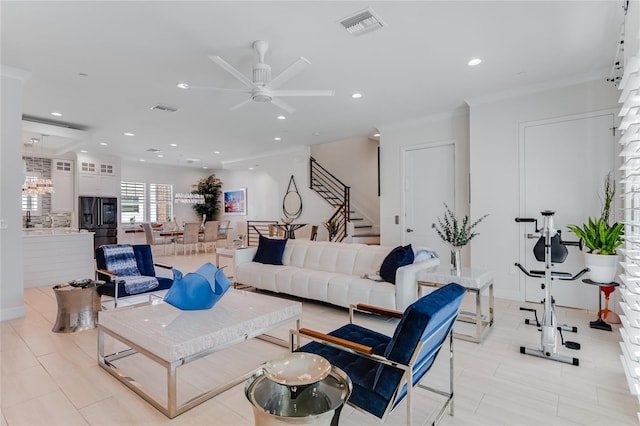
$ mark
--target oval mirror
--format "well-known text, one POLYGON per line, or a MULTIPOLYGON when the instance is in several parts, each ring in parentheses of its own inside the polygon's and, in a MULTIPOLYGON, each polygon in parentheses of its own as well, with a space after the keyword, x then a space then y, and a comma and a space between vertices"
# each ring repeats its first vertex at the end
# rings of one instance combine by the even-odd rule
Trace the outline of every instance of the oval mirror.
POLYGON ((301 215, 302 209, 302 201, 300 196, 298 192, 291 191, 286 193, 283 202, 283 212, 287 218, 296 219, 301 215))

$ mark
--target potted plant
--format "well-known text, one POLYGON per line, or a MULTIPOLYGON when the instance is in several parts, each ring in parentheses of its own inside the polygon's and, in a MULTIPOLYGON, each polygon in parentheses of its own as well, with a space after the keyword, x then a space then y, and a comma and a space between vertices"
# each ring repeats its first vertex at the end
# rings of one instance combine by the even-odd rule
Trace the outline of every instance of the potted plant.
POLYGON ((574 232, 584 243, 587 250, 585 254, 585 265, 589 270, 591 281, 602 283, 608 283, 613 281, 617 272, 618 262, 617 248, 624 243, 624 224, 616 222, 611 225, 609 221, 611 209, 611 204, 615 195, 615 183, 611 178, 611 174, 609 173, 605 176, 603 206, 600 217, 596 218, 589 217, 587 223, 579 227, 575 225, 568 225, 568 229, 574 232))
POLYGON ((459 221, 454 212, 444 203, 446 211, 443 219, 437 218, 438 223, 433 223, 432 227, 440 237, 449 247, 451 251, 451 270, 453 274, 460 275, 460 250, 472 240, 479 233, 472 231, 488 214, 484 215, 471 224, 469 218, 466 214, 462 221, 459 221))
POLYGON ((218 199, 221 193, 222 181, 213 174, 200 180, 194 187, 192 194, 200 194, 204 196, 204 204, 194 204, 193 209, 201 216, 205 216, 207 221, 216 220, 220 209, 220 203, 218 199))

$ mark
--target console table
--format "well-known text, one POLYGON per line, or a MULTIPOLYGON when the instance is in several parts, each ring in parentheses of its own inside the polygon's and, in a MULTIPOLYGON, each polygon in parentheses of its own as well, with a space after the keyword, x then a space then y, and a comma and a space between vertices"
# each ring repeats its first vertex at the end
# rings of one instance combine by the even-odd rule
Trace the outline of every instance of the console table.
POLYGON ((467 292, 475 295, 475 313, 469 312, 461 311, 458 317, 458 321, 472 323, 476 325, 474 334, 467 334, 454 332, 453 336, 460 339, 469 341, 479 343, 483 340, 485 332, 493 325, 494 317, 494 299, 493 278, 489 271, 472 268, 462 268, 460 276, 452 274, 448 265, 440 265, 437 269, 424 271, 418 274, 417 280, 418 290, 418 294, 421 298, 423 287, 441 287, 452 282, 458 283, 466 288, 467 292), (489 303, 488 318, 483 317, 482 308, 481 295, 487 288, 489 291, 489 303))
POLYGON ((168 417, 172 418, 225 391, 247 379, 252 371, 212 389, 207 390, 179 405, 177 399, 177 375, 179 367, 251 338, 256 337, 288 347, 288 341, 265 335, 268 331, 294 320, 298 329, 302 310, 301 303, 259 294, 230 289, 218 303, 208 310, 184 311, 165 303, 152 303, 141 307, 117 309, 99 312, 98 339, 98 364, 122 383, 168 417), (132 376, 132 372, 124 372, 116 365, 117 361, 138 353, 149 361, 153 361, 166 369, 166 399, 159 399, 132 376), (109 355, 104 354, 106 334, 129 348, 109 355))

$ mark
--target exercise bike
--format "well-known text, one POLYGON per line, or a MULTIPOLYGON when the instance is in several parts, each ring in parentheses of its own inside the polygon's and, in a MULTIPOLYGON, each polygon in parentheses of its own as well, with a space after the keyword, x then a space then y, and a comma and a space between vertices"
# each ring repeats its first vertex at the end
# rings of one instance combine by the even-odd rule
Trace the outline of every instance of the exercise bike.
POLYGON ((579 366, 579 359, 558 353, 558 335, 561 340, 561 344, 569 349, 580 350, 580 343, 565 341, 561 331, 577 332, 577 327, 562 325, 558 326, 555 311, 555 301, 552 295, 552 284, 554 280, 574 281, 586 273, 589 269, 585 268, 574 275, 567 272, 553 271, 554 264, 564 262, 568 254, 567 246, 576 246, 582 249, 583 240, 575 242, 563 241, 561 237, 561 231, 554 229, 553 224, 554 211, 546 210, 541 212, 543 219, 543 226, 539 230, 537 219, 531 218, 515 218, 518 223, 527 222, 535 224, 535 233, 527 234, 527 238, 539 238, 533 249, 536 260, 545 264, 544 270, 528 270, 519 263, 514 263, 525 275, 535 278, 544 278, 541 288, 545 291, 542 319, 539 323, 536 309, 520 308, 520 310, 534 312, 535 323, 526 318, 525 323, 531 325, 536 325, 541 332, 541 349, 534 349, 522 346, 520 348, 521 353, 579 366))

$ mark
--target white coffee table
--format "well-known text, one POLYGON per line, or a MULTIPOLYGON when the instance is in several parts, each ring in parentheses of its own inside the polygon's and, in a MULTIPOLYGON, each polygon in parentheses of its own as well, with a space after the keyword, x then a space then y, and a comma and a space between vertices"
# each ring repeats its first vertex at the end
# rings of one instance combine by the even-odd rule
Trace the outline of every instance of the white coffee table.
POLYGON ((476 325, 474 334, 467 334, 456 332, 452 333, 454 337, 464 340, 480 343, 482 340, 486 331, 493 325, 494 317, 494 301, 493 278, 490 272, 481 269, 469 268, 462 268, 459 276, 452 274, 448 265, 440 265, 437 269, 424 271, 420 272, 417 277, 418 293, 422 297, 422 287, 441 287, 449 283, 454 282, 459 284, 466 288, 467 292, 475 295, 475 313, 469 312, 461 311, 458 317, 459 321, 472 323, 476 325), (481 295, 487 288, 489 291, 489 307, 488 318, 483 316, 482 310, 481 295))
POLYGON ((98 364, 120 381, 168 417, 172 418, 246 380, 253 371, 215 388, 208 390, 178 406, 177 401, 177 371, 178 367, 254 337, 260 338, 288 347, 288 341, 265 335, 265 333, 295 319, 297 329, 302 309, 301 303, 259 294, 230 289, 214 307, 208 310, 182 311, 165 302, 99 312, 98 325, 98 364), (117 360, 138 353, 166 368, 167 380, 167 394, 166 403, 155 397, 138 382, 113 364, 117 360), (105 334, 126 345, 129 349, 108 355, 104 354, 105 334))

